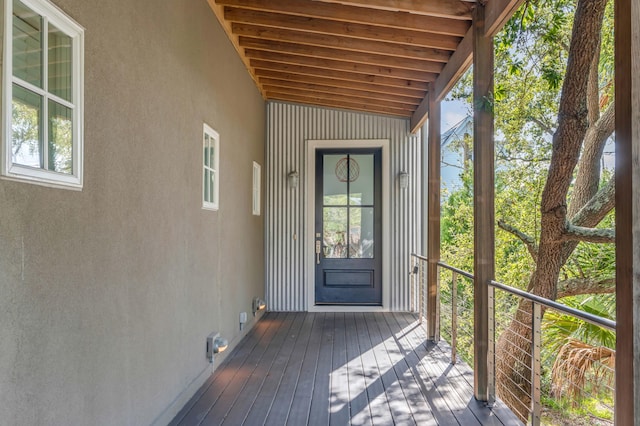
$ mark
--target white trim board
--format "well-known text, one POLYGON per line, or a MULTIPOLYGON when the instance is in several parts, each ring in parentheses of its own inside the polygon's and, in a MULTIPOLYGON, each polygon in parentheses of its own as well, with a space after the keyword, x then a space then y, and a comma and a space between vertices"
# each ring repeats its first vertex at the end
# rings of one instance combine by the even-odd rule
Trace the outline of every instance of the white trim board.
POLYGON ((341 139, 339 140, 307 140, 307 155, 305 203, 308 213, 305 217, 305 227, 306 231, 305 246, 306 281, 307 285, 307 311, 312 312, 372 312, 389 311, 391 287, 390 277, 391 259, 390 244, 391 239, 390 208, 390 139, 359 139, 355 140, 341 139), (316 150, 328 148, 346 149, 357 148, 382 148, 382 239, 383 243, 382 252, 382 306, 332 305, 315 305, 315 254, 314 250, 315 238, 315 160, 316 150))

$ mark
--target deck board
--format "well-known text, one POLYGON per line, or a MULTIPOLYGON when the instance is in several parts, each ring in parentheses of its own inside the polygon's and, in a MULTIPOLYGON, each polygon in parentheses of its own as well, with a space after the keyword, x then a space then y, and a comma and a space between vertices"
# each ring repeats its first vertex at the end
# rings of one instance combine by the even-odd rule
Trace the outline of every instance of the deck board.
POLYGON ((291 407, 286 424, 293 426, 307 424, 308 422, 314 387, 318 361, 322 339, 322 334, 325 317, 324 312, 315 316, 309 340, 303 360, 291 407))
POLYGON ((351 422, 360 425, 372 425, 371 414, 365 379, 365 373, 360 355, 361 351, 358 339, 357 330, 355 322, 355 313, 345 313, 345 320, 346 339, 347 355, 347 373, 349 396, 349 407, 351 422))
POLYGON ((422 425, 519 425, 514 415, 499 400, 492 410, 473 399, 472 372, 463 362, 453 365, 449 363, 448 346, 443 342, 437 345, 426 341, 424 327, 417 322, 413 314, 398 313, 267 313, 239 344, 170 424, 175 426, 216 425, 422 425))
POLYGON ((425 396, 422 391, 421 386, 413 375, 411 368, 407 362, 405 354, 402 353, 398 340, 390 337, 393 335, 385 318, 379 315, 374 315, 375 322, 380 334, 384 339, 383 343, 384 349, 391 364, 395 375, 401 388, 414 422, 418 425, 437 425, 436 421, 425 396))
MULTIPOLYGON (((282 345, 279 349, 278 354, 265 378, 261 391, 255 400, 245 420, 245 424, 250 425, 262 424, 271 410, 275 397, 286 367, 293 352, 294 344, 302 326, 302 321, 299 313, 289 313, 292 323, 290 328, 282 333, 284 337, 282 345)), ((227 366, 220 366, 221 370, 227 366)))
POLYGON ((345 313, 336 313, 334 321, 334 342, 332 363, 330 405, 330 425, 342 425, 349 424, 349 400, 348 377, 347 361, 346 338, 345 313))
POLYGON ((325 316, 323 326, 317 365, 309 415, 309 419, 313 419, 316 424, 321 425, 329 425, 330 419, 330 395, 334 334, 334 313, 327 313, 325 316))
MULTIPOLYGON (((467 406, 468 401, 466 401, 460 397, 455 386, 450 382, 450 376, 456 375, 453 368, 450 364, 443 365, 442 353, 435 346, 421 345, 425 340, 418 328, 417 332, 409 334, 412 344, 413 349, 418 355, 420 359, 419 365, 423 370, 424 374, 432 379, 435 386, 443 396, 450 410, 454 415, 459 424, 467 426, 481 425, 480 423, 467 406)), ((395 316, 400 327, 405 328, 410 327, 412 323, 404 314, 396 314, 395 316)))

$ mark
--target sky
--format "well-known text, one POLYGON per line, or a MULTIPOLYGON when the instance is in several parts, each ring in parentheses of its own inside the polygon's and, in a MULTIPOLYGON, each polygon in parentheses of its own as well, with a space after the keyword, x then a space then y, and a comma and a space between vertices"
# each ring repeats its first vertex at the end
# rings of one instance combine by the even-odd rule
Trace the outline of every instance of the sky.
MULTIPOLYGON (((441 132, 444 133, 450 129, 450 128, 464 119, 466 115, 471 113, 469 105, 465 102, 458 100, 448 100, 444 99, 441 104, 441 132)), ((451 190, 459 186, 461 182, 459 176, 461 169, 444 164, 441 164, 441 179, 444 188, 451 190)), ((455 155, 450 158, 442 158, 446 162, 459 162, 459 155, 455 155)), ((443 151, 443 155, 447 156, 443 151)))
POLYGON ((441 129, 443 133, 450 129, 454 125, 462 120, 466 115, 470 113, 468 104, 462 101, 456 100, 445 100, 441 104, 441 129))

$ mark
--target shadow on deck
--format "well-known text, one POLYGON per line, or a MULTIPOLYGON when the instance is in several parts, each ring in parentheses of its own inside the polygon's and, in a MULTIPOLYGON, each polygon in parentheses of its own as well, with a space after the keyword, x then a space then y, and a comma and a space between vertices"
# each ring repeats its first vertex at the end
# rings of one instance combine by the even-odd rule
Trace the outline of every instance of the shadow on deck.
POLYGON ((473 373, 467 365, 460 363, 453 365, 449 363, 449 349, 443 341, 439 344, 427 343, 424 329, 413 314, 401 313, 267 313, 227 358, 174 419, 170 425, 347 425, 351 424, 412 425, 521 425, 512 412, 499 401, 491 410, 473 398, 473 373))

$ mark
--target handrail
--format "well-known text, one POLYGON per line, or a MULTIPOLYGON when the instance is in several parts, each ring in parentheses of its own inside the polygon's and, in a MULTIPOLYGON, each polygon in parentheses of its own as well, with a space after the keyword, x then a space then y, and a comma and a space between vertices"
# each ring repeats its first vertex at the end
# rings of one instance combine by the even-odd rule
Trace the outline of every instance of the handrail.
POLYGON ((428 258, 424 256, 414 253, 411 253, 411 256, 413 256, 421 260, 428 261, 428 258))
MULTIPOLYGON (((474 279, 473 275, 465 271, 451 266, 441 261, 439 261, 435 263, 439 266, 464 276, 470 279, 474 279)), ((429 262, 428 261, 430 260, 426 257, 412 252, 411 256, 415 257, 421 260, 429 262)))
POLYGON ((438 263, 437 261, 437 265, 463 276, 472 280, 475 278, 472 274, 460 269, 451 266, 443 262, 439 261, 438 263))
MULTIPOLYGON (((602 327, 612 331, 616 331, 616 322, 587 312, 576 309, 546 298, 521 290, 493 280, 489 281, 490 286, 497 288, 550 308, 576 317, 594 325, 602 327)), ((451 266, 441 261, 437 261, 437 265, 470 279, 474 279, 473 274, 451 266)), ((414 253, 411 254, 413 256, 424 261, 428 261, 428 258, 414 253)))
POLYGON ((537 295, 491 280, 488 284, 494 287, 516 295, 552 309, 574 316, 594 325, 608 329, 612 331, 616 331, 616 322, 584 311, 579 310, 537 295))

